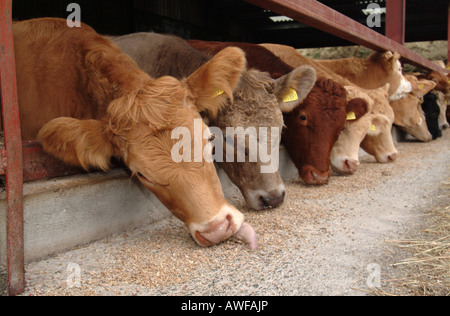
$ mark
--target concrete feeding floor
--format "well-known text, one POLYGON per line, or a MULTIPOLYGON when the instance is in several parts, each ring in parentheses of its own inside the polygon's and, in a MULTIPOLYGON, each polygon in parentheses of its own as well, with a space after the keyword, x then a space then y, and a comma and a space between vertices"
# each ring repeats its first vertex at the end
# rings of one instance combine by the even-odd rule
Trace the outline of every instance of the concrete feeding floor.
POLYGON ((27 290, 25 295, 313 295, 335 295, 368 294, 367 281, 371 272, 379 270, 382 283, 396 273, 392 266, 403 254, 384 241, 397 240, 418 231, 426 222, 426 211, 440 203, 450 203, 439 198, 440 183, 450 180, 450 132, 445 130, 443 138, 430 143, 408 142, 398 144, 399 158, 394 164, 379 164, 371 157, 365 156, 356 175, 345 177, 333 176, 329 185, 321 187, 306 186, 296 180, 287 184, 288 197, 286 203, 278 209, 260 212, 246 210, 239 192, 228 192, 227 197, 244 212, 247 220, 259 234, 260 248, 252 253, 238 240, 231 240, 213 248, 203 249, 195 244, 183 224, 170 215, 135 229, 108 237, 100 241, 36 262, 29 263, 26 268, 27 290))

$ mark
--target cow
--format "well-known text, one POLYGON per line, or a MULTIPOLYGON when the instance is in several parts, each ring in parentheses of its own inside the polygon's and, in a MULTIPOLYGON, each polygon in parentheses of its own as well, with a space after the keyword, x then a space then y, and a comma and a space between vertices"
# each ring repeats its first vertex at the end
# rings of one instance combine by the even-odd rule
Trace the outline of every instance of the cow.
POLYGON ((387 51, 385 52, 373 52, 367 59, 355 58, 355 57, 333 60, 315 60, 316 63, 343 77, 348 79, 355 84, 360 87, 371 90, 382 87, 388 83, 390 85, 389 96, 389 100, 393 101, 401 99, 412 90, 411 85, 405 78, 402 73, 402 66, 400 62, 400 54, 387 51))
MULTIPOLYGON (((245 70, 233 96, 233 104, 229 100, 225 107, 213 118, 209 113, 205 113, 205 118, 211 128, 218 128, 225 138, 227 128, 231 127, 242 128, 246 130, 254 128, 258 135, 262 128, 266 129, 271 137, 271 127, 278 128, 279 134, 276 139, 281 140, 281 133, 283 126, 283 119, 282 112, 289 112, 308 95, 314 84, 316 78, 314 69, 310 67, 303 67, 275 81, 268 74, 255 70, 245 70), (283 98, 287 86, 293 86, 298 92, 299 100, 288 105, 283 98)), ((169 75, 182 79, 190 75, 210 59, 211 57, 193 48, 184 40, 178 37, 153 33, 134 33, 113 39, 124 52, 134 58, 140 68, 151 76, 155 77, 169 75)), ((226 173, 232 182, 239 188, 245 199, 247 206, 256 210, 279 207, 285 199, 285 187, 278 171, 267 173, 262 173, 260 168, 268 164, 262 162, 259 156, 255 163, 248 160, 250 145, 245 143, 246 160, 239 162, 227 162, 227 145, 223 151, 223 157, 218 164, 226 173)), ((232 150, 238 152, 237 141, 232 150)))
MULTIPOLYGON (((447 73, 436 71, 432 71, 427 74, 419 74, 417 78, 423 79, 427 79, 435 82, 436 84, 435 90, 443 93, 446 97, 447 102, 447 106, 450 104, 450 83, 449 74, 447 73)), ((435 105, 431 105, 434 101, 435 97, 428 96, 428 102, 432 102, 426 107, 427 110, 432 111, 436 111, 435 105)), ((434 137, 440 137, 438 133, 443 133, 434 127, 430 127, 433 129, 432 134, 434 133, 434 137)), ((448 108, 444 110, 447 121, 450 121, 450 111, 448 108)), ((434 124, 434 118, 432 118, 437 113, 430 113, 428 117, 434 124)), ((435 61, 435 63, 445 68, 445 63, 441 61, 435 61)), ((437 96, 436 101, 440 98, 437 96)), ((450 67, 447 67, 449 71, 450 67)), ((442 123, 445 125, 445 122, 442 123)), ((442 111, 442 109, 439 110, 442 111)))
MULTIPOLYGON (((252 227, 244 222, 244 215, 226 201, 214 165, 205 158, 199 161, 176 163, 172 157, 172 150, 178 140, 172 138, 172 132, 182 126, 193 133, 196 122, 201 121, 200 112, 207 109, 212 113, 218 112, 227 97, 231 97, 245 67, 244 53, 235 47, 226 50, 199 69, 187 79, 180 81, 172 77, 151 78, 137 67, 136 63, 119 49, 110 39, 100 35, 85 24, 75 28, 68 28, 65 19, 42 18, 15 23, 13 27, 16 61, 18 93, 24 139, 32 139, 37 136, 45 151, 71 165, 109 170, 111 156, 120 157, 143 186, 153 192, 166 207, 178 218, 184 222, 196 243, 204 247, 216 245, 235 235, 240 237, 255 250, 257 246, 257 236, 252 227), (214 95, 217 89, 224 91, 222 95, 214 95)), ((211 134, 206 124, 199 124, 204 137, 199 144, 190 143, 192 147, 207 148, 211 134)))
MULTIPOLYGON (((441 112, 439 122, 441 129, 445 129, 449 127, 447 125, 450 120, 450 108, 448 107, 450 104, 450 73, 443 72, 437 71, 432 71, 427 74, 418 74, 419 78, 433 80, 436 84, 435 92, 440 92, 444 94, 447 107, 445 107, 441 100, 441 96, 437 93, 438 102, 441 112)), ((433 62, 435 63, 450 72, 450 63, 445 66, 445 62, 439 60, 433 62)))
POLYGON ((437 102, 437 96, 430 92, 424 96, 424 101, 422 105, 422 108, 424 112, 428 128, 432 136, 432 139, 435 140, 438 138, 442 137, 442 131, 440 128, 439 124, 440 108, 437 102))
POLYGON ((425 79, 430 80, 435 82, 436 84, 435 90, 440 91, 446 95, 450 93, 450 83, 448 78, 447 75, 437 71, 433 71, 425 75, 422 75, 424 74, 418 76, 419 79, 425 79))
POLYGON ((428 80, 418 80, 417 77, 410 75, 405 75, 405 78, 412 84, 412 92, 402 99, 390 102, 395 114, 394 125, 398 126, 402 130, 421 141, 428 142, 432 140, 432 136, 429 131, 424 113, 422 109, 423 97, 432 90, 437 85, 433 82, 428 80))
POLYGON ((330 156, 330 161, 332 169, 339 174, 352 174, 357 171, 359 164, 359 148, 361 147, 367 152, 375 157, 378 162, 383 163, 387 163, 395 161, 398 153, 393 141, 391 130, 394 119, 394 113, 388 102, 388 96, 390 88, 389 84, 377 89, 371 90, 367 90, 357 86, 347 79, 339 75, 320 65, 314 60, 309 59, 303 56, 292 47, 274 44, 262 44, 260 45, 268 49, 285 62, 294 67, 302 65, 310 65, 314 67, 319 75, 333 80, 345 86, 349 99, 358 98, 365 100, 368 104, 368 110, 364 112, 348 112, 349 116, 344 129, 333 149, 330 156))
POLYGON ((441 91, 432 91, 432 93, 436 95, 437 99, 437 103, 440 109, 440 113, 438 121, 440 129, 445 130, 449 128, 450 126, 447 120, 446 114, 448 105, 447 104, 445 96, 441 91))
MULTIPOLYGON (((360 99, 348 103, 346 94, 342 86, 330 79, 319 78, 311 93, 296 110, 285 115, 285 120, 287 127, 282 140, 300 175, 304 182, 308 184, 327 184, 331 176, 330 165, 330 151, 337 140, 346 122, 346 113, 352 111, 361 112, 355 108, 367 108, 366 102, 360 99)), ((256 44, 242 43, 230 43, 195 41, 189 40, 190 45, 205 52, 216 54, 225 48, 232 46, 241 48, 245 51, 249 69, 253 68, 263 71, 269 72, 274 79, 284 76, 296 69, 282 61, 268 50, 256 44)), ((291 99, 297 99, 294 91, 291 99)))

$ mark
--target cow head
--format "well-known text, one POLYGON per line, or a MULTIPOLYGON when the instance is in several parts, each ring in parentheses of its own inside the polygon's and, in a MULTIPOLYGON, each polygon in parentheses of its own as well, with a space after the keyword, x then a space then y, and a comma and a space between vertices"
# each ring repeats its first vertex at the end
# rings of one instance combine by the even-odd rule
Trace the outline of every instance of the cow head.
POLYGON ((340 85, 331 80, 323 78, 319 78, 316 83, 315 87, 304 101, 290 113, 286 117, 285 123, 287 127, 284 133, 284 144, 292 159, 299 171, 301 178, 308 184, 324 184, 328 183, 330 176, 330 153, 345 125, 347 113, 351 112, 355 113, 359 116, 361 112, 365 113, 367 110, 367 104, 364 100, 358 99, 347 103, 347 97, 346 90, 340 85))
POLYGON ((439 106, 440 110, 439 120, 439 126, 441 130, 445 130, 450 127, 450 126, 447 120, 446 114, 447 108, 447 104, 444 93, 440 91, 435 91, 431 92, 434 93, 437 97, 437 102, 439 106))
POLYGON ((368 60, 371 66, 370 71, 374 70, 373 71, 380 79, 379 84, 384 85, 387 83, 390 85, 389 92, 389 100, 393 101, 398 100, 410 93, 412 88, 410 82, 406 80, 402 73, 402 66, 400 62, 401 57, 397 52, 393 53, 389 51, 383 52, 385 53, 376 52, 371 55, 368 60))
POLYGON ((400 100, 391 102, 391 105, 394 111, 395 115, 394 125, 398 126, 402 130, 411 135, 417 139, 426 142, 432 141, 432 137, 428 129, 425 117, 421 106, 423 101, 414 95, 410 94, 404 98, 400 100))
POLYGON ((378 162, 383 163, 389 163, 395 161, 397 158, 398 153, 395 147, 392 135, 392 128, 395 116, 392 107, 388 104, 389 88, 389 84, 385 84, 387 85, 371 92, 370 97, 374 100, 374 104, 371 117, 371 125, 364 139, 361 144, 361 148, 371 155, 375 157, 378 162))
POLYGON ((367 111, 348 118, 345 127, 333 149, 330 157, 332 169, 341 174, 352 174, 356 172, 359 166, 359 148, 361 147, 376 158, 380 162, 389 162, 394 161, 397 157, 397 151, 395 148, 392 137, 391 130, 394 119, 394 113, 388 102, 388 95, 389 87, 387 84, 385 87, 374 90, 364 90, 351 86, 346 86, 349 99, 354 98, 360 98, 365 100, 368 104, 367 111))
POLYGON ((434 81, 436 83, 436 87, 435 89, 442 92, 446 94, 450 93, 450 83, 449 78, 445 75, 437 71, 432 71, 427 77, 426 79, 434 81))
POLYGON ((417 139, 426 142, 431 141, 432 137, 428 129, 424 113, 421 106, 423 102, 423 97, 433 89, 437 85, 433 82, 428 80, 418 80, 416 76, 406 75, 407 80, 411 82, 412 86, 412 92, 405 97, 399 100, 390 102, 395 114, 394 124, 404 131, 413 136, 417 139))
MULTIPOLYGON (((195 241, 202 246, 211 246, 219 243, 236 234, 241 235, 254 249, 256 245, 256 236, 252 228, 244 223, 244 216, 225 200, 213 163, 206 161, 202 156, 198 162, 193 159, 189 162, 178 163, 173 160, 172 150, 178 141, 171 136, 174 129, 183 127, 194 133, 195 122, 201 120, 199 112, 206 110, 216 114, 227 98, 231 96, 245 67, 245 57, 241 50, 234 48, 225 50, 189 77, 181 82, 171 77, 162 77, 156 80, 146 77, 132 93, 121 93, 119 87, 116 98, 108 105, 107 114, 100 120, 78 120, 71 118, 59 118, 51 121, 41 129, 38 138, 42 143, 45 150, 68 163, 82 166, 86 169, 93 168, 108 169, 111 156, 120 157, 140 182, 157 196, 160 200, 172 213, 186 224, 195 241), (221 96, 214 93, 219 89, 224 92, 221 96)), ((207 145, 208 137, 203 138, 199 145, 193 137, 189 143, 192 148, 201 145, 203 150, 207 145)), ((207 125, 201 124, 203 135, 210 135, 207 125)))
POLYGON ((429 93, 424 96, 424 101, 422 105, 422 108, 424 112, 428 128, 432 136, 433 140, 442 137, 442 131, 440 128, 439 124, 440 108, 437 102, 437 97, 434 93, 429 93))
POLYGON ((374 102, 363 90, 352 86, 346 86, 347 96, 349 103, 349 108, 352 104, 354 107, 347 110, 347 119, 343 130, 333 148, 330 155, 330 163, 333 170, 338 173, 343 174, 351 174, 355 173, 359 165, 359 151, 360 145, 371 125, 371 116, 368 114, 372 111, 374 102), (365 107, 360 106, 351 100, 365 100, 365 107))
POLYGON ((283 127, 283 119, 282 112, 289 112, 306 97, 314 85, 316 78, 314 69, 310 67, 301 67, 287 76, 274 80, 266 73, 254 70, 250 70, 244 73, 240 83, 234 94, 234 102, 227 105, 209 125, 219 128, 224 138, 223 162, 219 162, 219 166, 225 171, 232 182, 238 186, 242 193, 248 206, 256 210, 266 209, 270 207, 277 207, 283 203, 285 198, 285 187, 278 171, 278 146, 281 139, 281 134, 283 127), (262 148, 273 148, 276 152, 266 151, 277 161, 263 161, 260 155, 262 148), (237 154, 233 162, 227 162, 227 156, 230 151, 236 153, 243 152, 244 161, 239 162, 237 154), (226 130, 230 127, 237 127, 241 130, 235 130, 235 135, 229 135, 226 130), (295 96, 288 101, 286 97, 293 93, 295 90, 295 96), (239 148, 239 138, 245 141, 239 148), (271 168, 275 168, 265 173, 264 168, 271 168), (250 144, 250 139, 258 143, 250 144), (272 140, 276 142, 275 146, 271 145, 272 140), (270 144, 261 147, 263 142, 270 144), (265 135, 266 139, 261 139, 261 135, 265 135), (261 134, 264 130, 268 134, 261 134), (254 154, 254 159, 250 158, 254 154))

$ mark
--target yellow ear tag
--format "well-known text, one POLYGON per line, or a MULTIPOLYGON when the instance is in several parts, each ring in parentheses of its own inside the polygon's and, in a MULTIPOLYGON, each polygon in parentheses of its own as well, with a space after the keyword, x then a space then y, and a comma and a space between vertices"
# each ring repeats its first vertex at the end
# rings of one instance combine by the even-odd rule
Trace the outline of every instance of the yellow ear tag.
POLYGON ((373 123, 370 128, 370 131, 376 132, 376 127, 373 123))
POLYGON ((357 120, 356 119, 356 114, 354 112, 350 112, 348 113, 347 114, 347 121, 357 120))
POLYGON ((423 85, 425 84, 419 84, 418 88, 421 90, 423 90, 425 86, 423 85))
POLYGON ((289 94, 287 95, 283 98, 283 102, 285 102, 285 103, 299 100, 299 98, 296 90, 289 88, 289 94))
POLYGON ((224 91, 220 89, 216 89, 214 93, 213 97, 217 97, 225 93, 224 92, 224 91))

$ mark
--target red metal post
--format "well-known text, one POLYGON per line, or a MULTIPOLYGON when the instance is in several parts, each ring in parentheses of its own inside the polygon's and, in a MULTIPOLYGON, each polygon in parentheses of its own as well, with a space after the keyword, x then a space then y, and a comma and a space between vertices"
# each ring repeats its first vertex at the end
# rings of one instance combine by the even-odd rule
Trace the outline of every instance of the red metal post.
POLYGON ((9 295, 15 295, 21 293, 24 289, 24 256, 23 211, 23 182, 22 159, 22 145, 17 90, 15 62, 12 26, 12 0, 0 0, 0 76, 1 98, 5 141, 6 165, 6 210, 8 262, 8 291, 9 295))
POLYGON ((354 43, 365 46, 371 49, 379 51, 389 50, 398 52, 403 58, 410 63, 420 67, 433 70, 446 72, 447 70, 443 69, 429 60, 413 52, 402 45, 390 39, 338 12, 315 0, 244 0, 255 5, 289 17, 295 20, 354 43))
POLYGON ((387 0, 386 5, 386 29, 385 33, 387 37, 403 45, 405 44, 405 32, 406 10, 406 0, 387 0))
POLYGON ((450 63, 450 4, 449 2, 448 13, 448 56, 447 63, 450 63))

